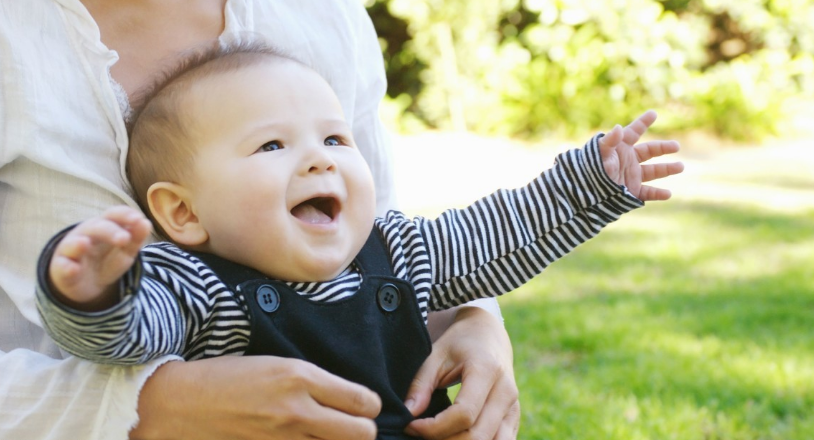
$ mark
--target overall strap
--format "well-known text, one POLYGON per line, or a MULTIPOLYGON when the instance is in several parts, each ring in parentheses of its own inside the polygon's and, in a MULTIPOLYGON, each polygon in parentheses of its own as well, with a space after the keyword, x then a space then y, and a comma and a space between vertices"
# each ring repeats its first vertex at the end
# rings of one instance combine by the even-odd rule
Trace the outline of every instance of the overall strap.
POLYGON ((387 245, 381 231, 374 226, 364 246, 355 259, 357 266, 362 270, 365 275, 390 276, 394 276, 390 254, 388 250, 387 245))
POLYGON ((260 272, 244 265, 237 263, 231 261, 210 253, 198 252, 189 251, 189 253, 198 258, 203 262, 231 289, 235 291, 239 285, 247 281, 270 279, 260 272))

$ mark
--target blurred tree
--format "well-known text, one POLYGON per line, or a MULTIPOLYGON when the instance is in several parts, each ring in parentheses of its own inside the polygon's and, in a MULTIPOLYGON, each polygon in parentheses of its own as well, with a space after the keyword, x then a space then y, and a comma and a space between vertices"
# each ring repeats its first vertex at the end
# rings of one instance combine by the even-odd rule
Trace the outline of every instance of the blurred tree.
POLYGON ((420 73, 428 66, 421 59, 417 58, 415 51, 411 48, 412 38, 408 30, 408 23, 403 19, 390 14, 385 0, 379 0, 368 3, 367 8, 378 34, 383 53, 388 81, 388 95, 394 98, 402 94, 406 94, 411 97, 417 96, 423 85, 419 78, 420 73))
POLYGON ((581 133, 628 120, 646 108, 656 108, 662 116, 659 127, 669 129, 705 128, 735 139, 754 139, 776 131, 786 99, 793 96, 814 96, 814 31, 814 1, 803 0, 368 0, 369 11, 381 36, 390 84, 389 95, 401 99, 406 110, 432 127, 468 129, 483 133, 538 137, 552 132, 581 133))

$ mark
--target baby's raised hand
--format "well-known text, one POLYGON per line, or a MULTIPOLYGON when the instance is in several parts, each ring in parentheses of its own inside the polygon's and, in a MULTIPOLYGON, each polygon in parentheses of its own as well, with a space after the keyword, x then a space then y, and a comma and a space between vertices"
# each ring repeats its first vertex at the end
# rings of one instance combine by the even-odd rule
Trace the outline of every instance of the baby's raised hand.
POLYGON ((666 200, 670 198, 671 194, 669 190, 641 184, 654 180, 681 173, 685 166, 680 162, 676 162, 644 165, 640 164, 654 157, 675 153, 680 149, 677 141, 665 141, 659 140, 636 144, 643 135, 656 119, 657 115, 652 109, 643 114, 625 128, 617 125, 609 132, 599 140, 599 148, 605 170, 609 177, 617 183, 625 185, 633 195, 643 201, 660 200, 666 200))
POLYGON ((49 265, 49 282, 54 294, 67 305, 85 311, 102 310, 115 304, 118 300, 117 289, 119 280, 132 265, 143 243, 151 231, 151 224, 140 211, 126 206, 109 208, 103 215, 83 222, 66 234, 56 247, 49 265))

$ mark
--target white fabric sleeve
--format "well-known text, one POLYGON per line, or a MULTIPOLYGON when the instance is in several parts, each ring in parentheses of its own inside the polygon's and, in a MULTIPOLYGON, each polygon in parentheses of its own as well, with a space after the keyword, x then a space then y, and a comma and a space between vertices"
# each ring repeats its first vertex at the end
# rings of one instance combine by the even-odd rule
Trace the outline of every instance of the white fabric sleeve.
POLYGON ((75 358, 57 360, 29 350, 17 349, 9 352, 0 352, 0 439, 70 440, 126 440, 130 429, 136 424, 138 419, 136 409, 139 391, 151 374, 163 363, 179 358, 167 357, 139 367, 118 367, 95 364, 75 358))
POLYGON ((354 27, 357 31, 356 72, 357 77, 352 128, 355 141, 371 170, 374 180, 377 198, 377 215, 382 216, 388 211, 396 208, 393 172, 393 160, 391 139, 378 114, 380 101, 384 98, 387 86, 383 59, 376 32, 370 18, 360 2, 354 0, 353 5, 349 5, 352 10, 351 19, 357 22, 354 27))
MULTIPOLYGON (((0 124, 0 167, 4 166, 10 162, 9 155, 7 151, 7 146, 8 142, 6 136, 6 129, 5 124, 0 124)), ((5 87, 0 79, 0 121, 5 121, 5 112, 3 102, 5 101, 5 97, 3 96, 5 92, 5 87)))
MULTIPOLYGON (((386 92, 386 84, 383 59, 377 36, 371 20, 364 8, 358 6, 357 13, 359 34, 357 68, 358 75, 365 75, 358 82, 362 88, 358 91, 353 124, 354 139, 371 168, 373 174, 377 198, 377 215, 382 216, 391 210, 398 209, 393 172, 394 171, 391 139, 378 114, 379 105, 386 92), (371 72, 376 74, 371 77, 371 72)), ((457 308, 451 310, 431 313, 428 327, 434 341, 454 320, 457 308)), ((461 307, 472 306, 482 308, 502 320, 500 309, 496 298, 486 298, 470 302, 461 307)))

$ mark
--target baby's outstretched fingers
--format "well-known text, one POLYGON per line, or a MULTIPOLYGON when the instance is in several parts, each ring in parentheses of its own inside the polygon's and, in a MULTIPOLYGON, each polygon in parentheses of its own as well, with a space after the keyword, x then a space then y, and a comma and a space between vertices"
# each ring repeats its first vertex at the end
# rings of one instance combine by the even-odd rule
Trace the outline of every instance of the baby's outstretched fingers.
POLYGON ((675 153, 679 151, 680 147, 679 142, 671 140, 667 141, 663 140, 655 140, 653 141, 641 143, 634 146, 638 159, 640 163, 644 162, 653 158, 675 153))
POLYGON ((143 243, 152 230, 152 226, 150 222, 141 211, 127 206, 117 206, 108 209, 103 213, 103 218, 116 224, 129 234, 127 240, 121 243, 123 249, 127 252, 135 254, 140 248, 143 243))
POLYGON ((123 225, 132 223, 140 219, 144 219, 145 217, 141 211, 125 205, 115 206, 107 209, 102 215, 102 217, 120 224, 123 225))
POLYGON ((646 182, 678 174, 684 170, 684 166, 682 162, 673 162, 671 163, 663 163, 642 165, 642 182, 646 182))
POLYGON ((599 145, 600 155, 604 158, 608 157, 615 149, 622 140, 623 138, 623 130, 621 126, 617 124, 610 131, 600 138, 598 143, 599 145))
POLYGON ((652 110, 648 110, 625 127, 625 136, 624 141, 631 145, 635 144, 638 140, 656 120, 657 116, 656 112, 652 110))
POLYGON ((50 284, 57 293, 64 292, 73 292, 77 285, 82 284, 82 279, 85 275, 83 271, 87 255, 92 251, 92 241, 90 237, 81 234, 69 233, 60 242, 56 248, 49 264, 48 271, 48 276, 50 284))
POLYGON ((134 254, 138 252, 151 232, 152 232, 152 225, 150 221, 144 217, 139 218, 130 226, 129 231, 131 235, 130 243, 126 246, 126 250, 134 254))
POLYGON ((85 221, 79 224, 69 235, 79 235, 87 237, 91 242, 91 246, 123 246, 130 242, 131 238, 130 231, 124 226, 114 221, 101 217, 85 221))
POLYGON ((117 282, 132 265, 144 240, 151 230, 150 222, 138 211, 131 208, 124 207, 110 209, 101 216, 82 222, 64 236, 55 249, 49 264, 49 281, 55 297, 68 306, 87 311, 103 310, 117 302, 117 282))
POLYGON ((91 241, 88 236, 78 235, 69 235, 64 238, 56 249, 51 261, 49 268, 50 277, 60 285, 73 284, 74 280, 79 274, 81 270, 81 261, 83 257, 88 251, 91 245, 91 241))
POLYGON ((54 254, 54 258, 61 257, 71 260, 80 260, 90 248, 92 242, 91 238, 83 234, 75 234, 71 233, 64 237, 56 248, 54 254))
POLYGON ((647 185, 642 185, 639 192, 638 198, 643 201, 663 201, 668 200, 671 196, 670 190, 659 188, 654 187, 647 185))

